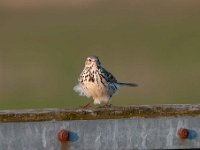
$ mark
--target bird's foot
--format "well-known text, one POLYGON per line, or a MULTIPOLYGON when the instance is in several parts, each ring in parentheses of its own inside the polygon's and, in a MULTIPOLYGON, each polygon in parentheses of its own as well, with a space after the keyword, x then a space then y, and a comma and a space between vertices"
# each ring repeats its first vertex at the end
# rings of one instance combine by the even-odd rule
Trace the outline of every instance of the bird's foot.
POLYGON ((90 101, 88 101, 90 102, 83 106, 80 106, 80 108, 85 109, 91 107, 92 107, 91 104, 93 101, 93 100, 90 101))
POLYGON ((110 104, 106 104, 102 106, 99 106, 99 108, 110 108, 114 105, 110 104))
POLYGON ((80 106, 80 108, 85 109, 91 107, 90 103, 87 104, 83 106, 80 106))
POLYGON ((79 106, 79 108, 83 109, 87 109, 91 107, 90 105, 86 106, 79 106))

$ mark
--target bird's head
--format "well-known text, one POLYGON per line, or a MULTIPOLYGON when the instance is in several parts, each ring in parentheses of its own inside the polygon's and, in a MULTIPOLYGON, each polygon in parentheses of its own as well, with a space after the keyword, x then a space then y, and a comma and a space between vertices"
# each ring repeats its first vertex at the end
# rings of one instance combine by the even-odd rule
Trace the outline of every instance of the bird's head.
POLYGON ((87 58, 85 62, 85 67, 89 67, 96 66, 96 67, 101 65, 101 64, 97 56, 91 56, 87 57, 87 58))

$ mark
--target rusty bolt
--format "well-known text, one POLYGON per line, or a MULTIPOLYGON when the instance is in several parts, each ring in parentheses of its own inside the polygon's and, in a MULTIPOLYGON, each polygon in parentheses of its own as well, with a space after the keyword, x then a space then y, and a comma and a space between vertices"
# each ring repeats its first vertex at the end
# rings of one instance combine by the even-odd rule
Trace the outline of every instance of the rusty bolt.
POLYGON ((177 133, 179 137, 179 138, 184 139, 186 139, 188 137, 189 133, 188 129, 184 128, 180 128, 177 133))
POLYGON ((58 133, 58 139, 62 142, 68 141, 69 135, 68 131, 67 131, 63 129, 58 133))

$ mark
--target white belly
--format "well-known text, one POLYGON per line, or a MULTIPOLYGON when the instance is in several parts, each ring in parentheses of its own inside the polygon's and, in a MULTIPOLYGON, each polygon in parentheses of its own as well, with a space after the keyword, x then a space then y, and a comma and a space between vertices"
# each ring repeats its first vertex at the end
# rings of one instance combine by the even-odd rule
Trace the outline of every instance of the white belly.
POLYGON ((86 82, 84 83, 85 87, 84 89, 85 95, 87 95, 89 97, 93 97, 94 100, 102 102, 101 101, 107 102, 109 100, 110 96, 108 89, 108 88, 103 85, 99 85, 99 87, 96 83, 90 82, 86 82))

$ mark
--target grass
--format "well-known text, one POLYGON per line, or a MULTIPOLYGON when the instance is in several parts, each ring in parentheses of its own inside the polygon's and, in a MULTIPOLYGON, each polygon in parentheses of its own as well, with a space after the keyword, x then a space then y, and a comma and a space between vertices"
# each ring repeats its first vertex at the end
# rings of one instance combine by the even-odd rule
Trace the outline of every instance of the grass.
POLYGON ((77 107, 87 102, 86 98, 80 97, 72 90, 83 67, 85 57, 97 54, 105 67, 114 74, 119 81, 136 82, 140 87, 132 89, 123 88, 117 96, 113 97, 112 102, 115 105, 152 104, 175 103, 198 103, 200 96, 199 92, 200 84, 199 75, 200 77, 200 61, 199 57, 200 53, 199 10, 196 6, 195 2, 187 6, 187 2, 181 2, 181 5, 156 3, 134 2, 128 5, 128 1, 123 3, 119 2, 114 4, 105 2, 97 5, 90 5, 79 8, 74 7, 69 10, 54 10, 50 8, 26 10, 16 10, 15 12, 5 9, 1 10, 0 37, 0 48, 1 58, 0 69, 1 73, 0 78, 0 109, 44 108, 45 107, 77 107), (113 9, 110 9, 111 4, 113 9))

